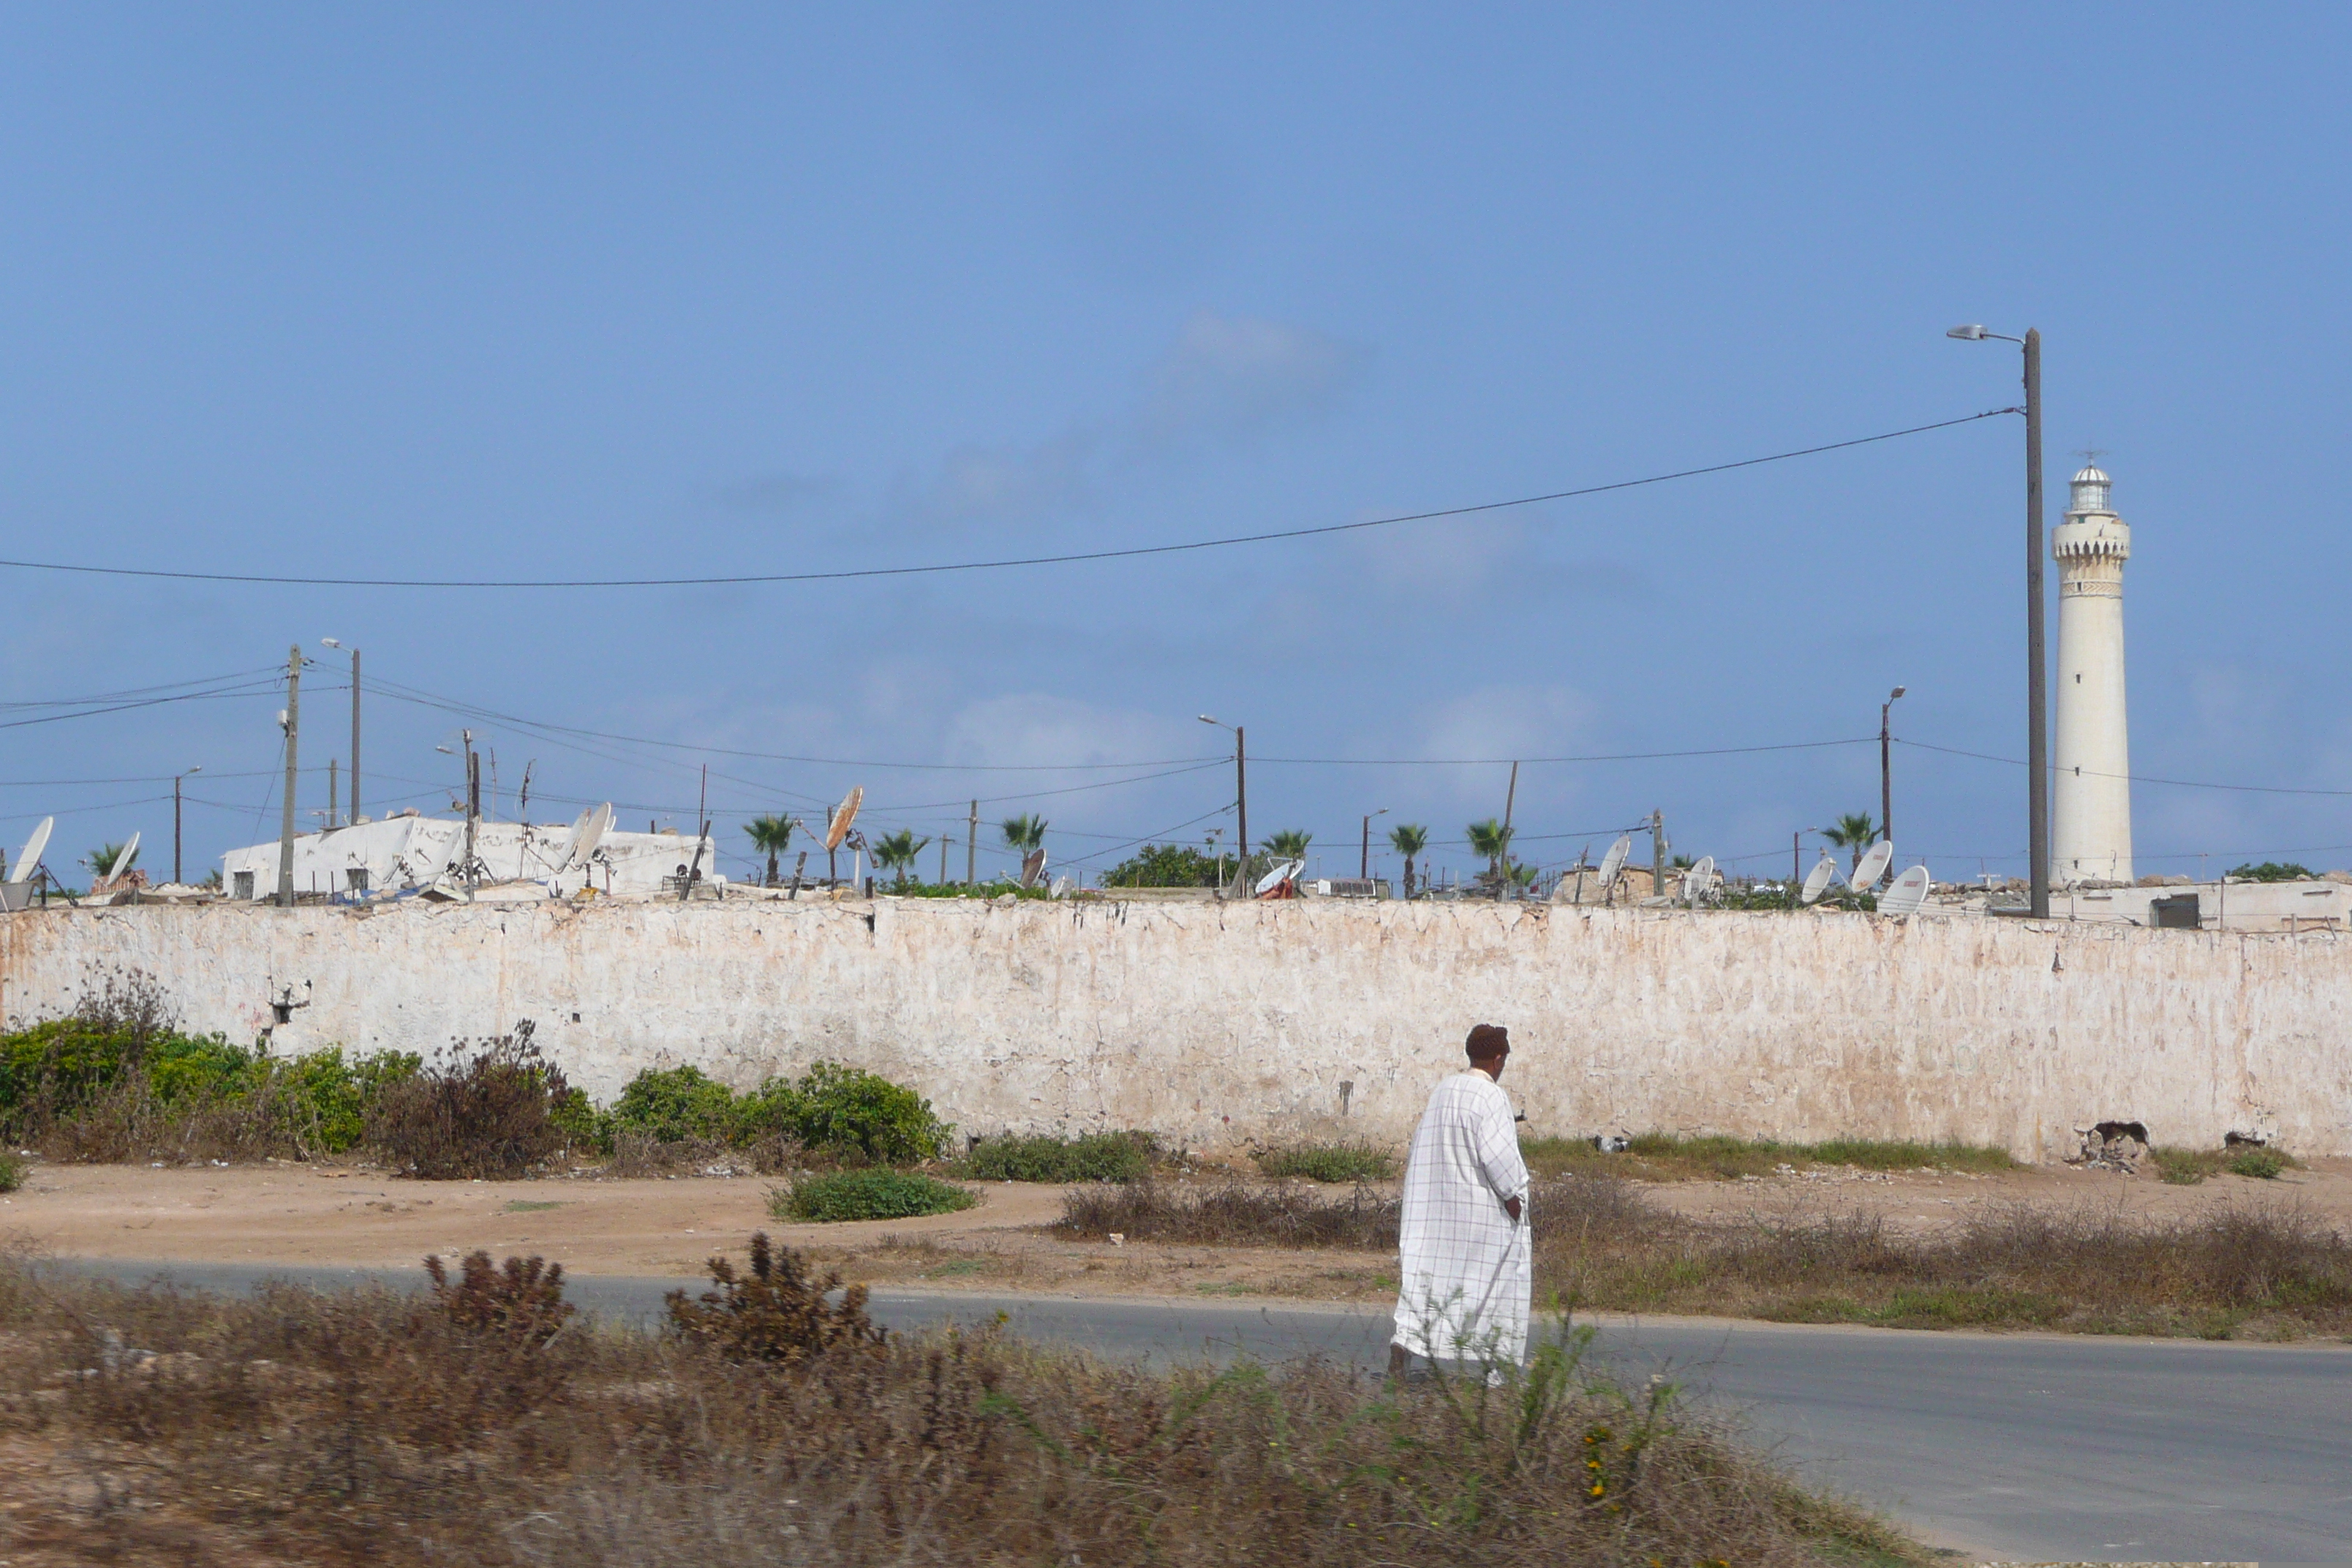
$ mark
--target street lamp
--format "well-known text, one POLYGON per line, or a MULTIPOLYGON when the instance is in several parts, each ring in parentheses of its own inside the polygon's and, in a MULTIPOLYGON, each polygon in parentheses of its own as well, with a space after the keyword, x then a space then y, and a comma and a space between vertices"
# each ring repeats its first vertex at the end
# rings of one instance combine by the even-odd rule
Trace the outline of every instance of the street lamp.
POLYGON ((1882 837, 1892 845, 1891 810, 1890 713, 1892 702, 1905 696, 1906 687, 1898 685, 1892 689, 1889 700, 1882 705, 1881 751, 1882 754, 1882 809, 1881 828, 1882 837))
POLYGON ((1237 725, 1226 725, 1210 715, 1199 714, 1199 721, 1217 727, 1230 729, 1235 737, 1234 759, 1236 771, 1237 816, 1237 857, 1236 887, 1245 869, 1249 852, 1246 821, 1245 754, 1244 727, 1237 725))
POLYGON ((1369 825, 1373 816, 1389 814, 1390 808, 1381 808, 1362 817, 1362 845, 1360 879, 1369 881, 1369 825))
POLYGON ((348 824, 356 826, 360 822, 361 676, 361 650, 355 647, 345 649, 338 638, 320 638, 323 647, 348 652, 351 661, 352 744, 351 743, 348 824))
POLYGON ((194 765, 173 777, 174 789, 173 861, 173 883, 179 886, 182 879, 181 847, 182 843, 182 805, 181 784, 184 777, 202 772, 201 765, 194 765))
POLYGON ((2042 433, 2040 399, 2041 339, 2037 329, 2029 329, 2021 339, 1990 331, 1979 323, 1948 328, 1947 337, 1973 342, 1992 339, 2021 344, 2026 419, 2028 657, 2029 692, 2030 911, 2034 918, 2046 920, 2050 911, 2050 857, 2043 589, 2042 433))

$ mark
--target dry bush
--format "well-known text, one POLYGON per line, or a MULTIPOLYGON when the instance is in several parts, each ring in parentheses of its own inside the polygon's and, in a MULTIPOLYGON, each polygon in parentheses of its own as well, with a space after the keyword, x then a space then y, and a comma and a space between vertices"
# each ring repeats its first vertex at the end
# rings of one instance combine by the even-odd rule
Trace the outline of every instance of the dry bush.
POLYGON ((1478 1381, 1392 1385, 1325 1363, 1156 1373, 1034 1349, 987 1331, 839 1345, 794 1362, 735 1361, 697 1338, 614 1330, 563 1334, 548 1346, 459 1326, 432 1302, 375 1290, 321 1295, 286 1289, 239 1300, 44 1282, 0 1321, 0 1426, 17 1447, 76 1455, 85 1502, 58 1499, 43 1512, 47 1536, 11 1543, 98 1560, 221 1561, 242 1557, 334 1564, 791 1564, 1282 1563, 1301 1568, 1734 1562, 1770 1565, 1915 1558, 1916 1548, 1866 1517, 1806 1495, 1664 1395, 1629 1399, 1581 1375, 1574 1340, 1547 1347, 1533 1368, 1490 1390, 1478 1381))
POLYGON ((883 1344, 885 1336, 864 1310, 868 1295, 864 1285, 844 1288, 837 1271, 813 1279, 801 1255, 789 1247, 776 1256, 764 1232, 752 1235, 749 1247, 750 1275, 739 1277, 728 1258, 715 1255, 708 1264, 715 1287, 690 1302, 683 1289, 665 1297, 670 1324, 678 1334, 730 1362, 800 1362, 842 1347, 883 1344), (837 1304, 828 1299, 836 1289, 844 1291, 837 1304))
POLYGON ((1094 1185, 1066 1193, 1062 1216, 1054 1228, 1066 1235, 1097 1239, 1117 1231, 1131 1238, 1188 1243, 1391 1248, 1398 1246, 1400 1203, 1360 1185, 1347 1199, 1328 1199, 1310 1189, 1284 1185, 1260 1185, 1236 1180, 1193 1185, 1141 1181, 1116 1186, 1094 1185))
POLYGON ((450 1321, 460 1328, 519 1339, 542 1346, 560 1333, 577 1309, 563 1299, 562 1265, 547 1265, 541 1258, 508 1258, 502 1270, 493 1265, 488 1252, 477 1250, 462 1260, 460 1280, 453 1287, 437 1255, 424 1259, 435 1300, 450 1321))
POLYGON ((433 1179, 519 1177, 560 1152, 570 1141, 557 1116, 571 1094, 561 1070, 543 1058, 532 1039, 533 1021, 521 1020, 511 1034, 492 1039, 469 1056, 460 1042, 412 1077, 383 1086, 369 1108, 364 1140, 403 1174, 433 1179))

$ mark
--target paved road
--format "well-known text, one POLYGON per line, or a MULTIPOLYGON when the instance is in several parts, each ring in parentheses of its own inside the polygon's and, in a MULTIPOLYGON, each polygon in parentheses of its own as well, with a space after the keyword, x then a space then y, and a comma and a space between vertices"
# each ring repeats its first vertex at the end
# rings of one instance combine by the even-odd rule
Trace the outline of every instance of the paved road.
MULTIPOLYGON (((1940 1542, 2004 1559, 2323 1561, 2352 1558, 2352 1349, 1795 1328, 1694 1320, 1605 1321, 1596 1348, 1615 1374, 1636 1381, 1662 1368, 1698 1396, 1732 1408, 1809 1479, 1878 1504, 1940 1542)), ((1358 1310, 1192 1302, 882 1292, 874 1299, 877 1318, 898 1328, 1008 1314, 1013 1331, 1119 1357, 1287 1359, 1315 1352, 1371 1367, 1385 1363, 1387 1317, 1358 1310)), ((77 1265, 127 1279, 163 1273, 193 1287, 235 1290, 273 1277, 329 1288, 369 1278, 355 1270, 105 1263, 77 1265)), ((602 1314, 643 1319, 657 1314, 664 1291, 702 1281, 577 1277, 572 1296, 602 1314)))

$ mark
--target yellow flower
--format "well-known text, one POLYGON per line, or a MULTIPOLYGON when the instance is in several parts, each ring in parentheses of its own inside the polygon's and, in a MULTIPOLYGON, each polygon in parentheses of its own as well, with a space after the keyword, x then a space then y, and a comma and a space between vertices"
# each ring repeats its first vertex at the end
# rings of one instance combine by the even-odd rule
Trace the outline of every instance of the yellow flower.
POLYGON ((1602 1497, 1605 1491, 1605 1483, 1596 1482, 1590 1489, 1590 1495, 1595 1498, 1602 1497))

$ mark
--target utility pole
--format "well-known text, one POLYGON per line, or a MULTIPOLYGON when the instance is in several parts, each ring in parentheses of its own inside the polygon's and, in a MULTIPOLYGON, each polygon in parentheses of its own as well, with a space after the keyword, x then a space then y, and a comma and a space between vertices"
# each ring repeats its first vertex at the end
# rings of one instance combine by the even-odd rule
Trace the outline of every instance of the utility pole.
POLYGON ((173 801, 174 812, 173 882, 176 885, 181 884, 182 877, 181 847, 182 844, 182 781, 184 776, 203 771, 200 764, 174 776, 173 783, 174 787, 173 801))
POLYGON ((325 828, 331 830, 337 826, 336 813, 339 798, 338 759, 330 758, 330 778, 329 803, 326 810, 324 825, 325 828))
POLYGON ((948 883, 948 851, 953 841, 951 837, 942 834, 940 840, 940 882, 943 888, 948 883))
POLYGON ((1360 868, 1360 879, 1369 882, 1369 825, 1373 816, 1388 814, 1389 808, 1381 808, 1373 813, 1366 815, 1362 819, 1362 836, 1361 862, 1360 868))
POLYGON ((1663 825, 1663 811, 1654 807, 1651 821, 1654 842, 1654 857, 1653 861, 1654 881, 1653 897, 1664 896, 1667 842, 1663 825))
POLYGON ((966 887, 976 885, 976 848, 978 818, 976 799, 971 803, 968 823, 966 887))
POLYGON ((298 783, 299 680, 301 658, 299 644, 290 649, 288 675, 288 703, 284 723, 285 749, 285 773, 279 864, 276 900, 280 908, 292 908, 296 900, 292 861, 295 833, 295 795, 298 783))
POLYGON ((2050 842, 2048 744, 2044 629, 2042 477, 2041 395, 2041 339, 2038 329, 2028 328, 2023 343, 2023 369, 2027 429, 2027 497, 2029 716, 2030 728, 2031 914, 2038 920, 2050 915, 2050 842))
POLYGON ((465 866, 468 901, 472 900, 478 883, 477 862, 477 825, 480 813, 480 758, 472 748, 470 730, 464 731, 467 781, 465 866))
POLYGON ((1511 863, 1509 847, 1513 827, 1517 777, 1519 763, 1513 761, 1507 793, 1507 803, 1503 826, 1502 852, 1498 864, 1502 878, 1495 895, 1498 900, 1515 897, 1516 889, 1510 876, 1511 863))
POLYGON ((361 737, 361 679, 360 650, 353 648, 352 654, 352 758, 350 772, 348 825, 357 826, 361 820, 360 752, 361 737))
POLYGON ((1792 905, 1794 889, 1801 880, 1801 830, 1792 832, 1792 844, 1791 900, 1792 905))
POLYGON ((1239 863, 1245 867, 1249 850, 1246 817, 1245 748, 1244 728, 1237 724, 1234 728, 1238 824, 1237 824, 1239 863))
POLYGON ((1882 770, 1882 799, 1881 838, 1891 844, 1893 840, 1891 822, 1891 786, 1890 718, 1892 701, 1902 698, 1906 690, 1906 687, 1898 685, 1893 689, 1888 700, 1882 705, 1881 750, 1882 770))
POLYGON ((710 827, 706 816, 708 763, 701 765, 701 783, 696 820, 698 825, 698 838, 690 867, 680 887, 680 901, 688 901, 694 882, 699 878, 699 868, 705 840, 710 827))

